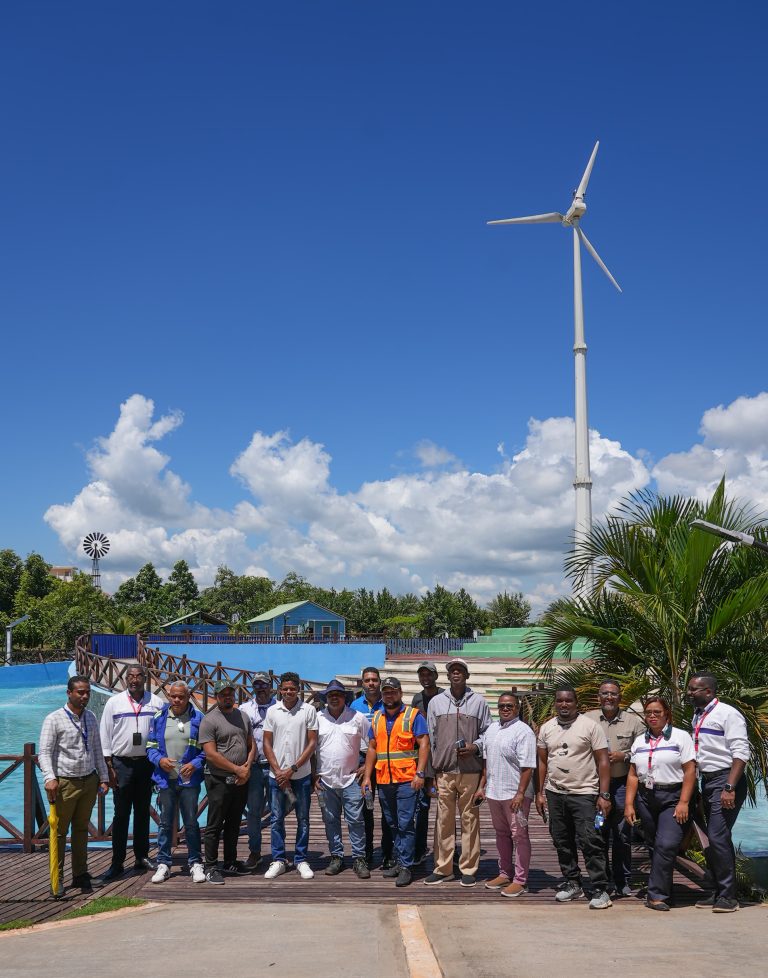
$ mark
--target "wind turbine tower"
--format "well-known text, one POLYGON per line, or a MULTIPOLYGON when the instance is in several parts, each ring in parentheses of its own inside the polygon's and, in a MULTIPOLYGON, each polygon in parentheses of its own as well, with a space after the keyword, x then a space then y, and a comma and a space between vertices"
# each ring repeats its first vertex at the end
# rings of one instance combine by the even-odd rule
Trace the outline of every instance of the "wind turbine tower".
POLYGON ((489 225, 558 223, 572 231, 573 245, 574 299, 575 422, 575 471, 574 486, 576 497, 575 538, 577 546, 590 534, 592 525, 591 487, 586 377, 586 355, 587 347, 585 343, 581 267, 581 243, 583 245, 618 291, 622 290, 582 230, 580 225, 587 209, 585 200, 587 188, 599 146, 599 140, 595 145, 581 180, 573 195, 571 206, 565 214, 554 212, 517 218, 489 221, 489 225))

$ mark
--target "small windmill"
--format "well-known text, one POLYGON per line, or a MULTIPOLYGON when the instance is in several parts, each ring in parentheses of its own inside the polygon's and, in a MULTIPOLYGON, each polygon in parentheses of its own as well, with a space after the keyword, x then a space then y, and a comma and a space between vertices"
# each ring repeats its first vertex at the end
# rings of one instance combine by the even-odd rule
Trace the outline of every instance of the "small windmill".
POLYGON ((106 535, 100 532, 91 532, 85 538, 83 542, 83 548, 87 555, 92 558, 92 569, 91 574, 93 586, 101 591, 100 572, 100 558, 107 554, 110 548, 110 544, 106 535))

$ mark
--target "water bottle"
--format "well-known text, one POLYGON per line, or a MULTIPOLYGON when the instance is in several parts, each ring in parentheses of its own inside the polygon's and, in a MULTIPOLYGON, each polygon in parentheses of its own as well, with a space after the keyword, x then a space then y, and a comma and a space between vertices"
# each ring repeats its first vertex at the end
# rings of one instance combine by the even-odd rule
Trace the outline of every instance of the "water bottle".
POLYGON ((290 808, 294 807, 296 803, 296 797, 294 792, 292 788, 289 784, 284 790, 290 808))
POLYGON ((374 799, 373 794, 370 787, 366 787, 364 791, 365 801, 366 808, 370 810, 374 809, 374 799))
POLYGON ((595 830, 601 831, 605 823, 605 817, 602 812, 598 811, 595 816, 594 822, 595 830))
POLYGON ((318 788, 316 793, 317 795, 318 804, 320 808, 322 813, 325 813, 326 807, 326 802, 324 796, 324 791, 322 788, 318 788))

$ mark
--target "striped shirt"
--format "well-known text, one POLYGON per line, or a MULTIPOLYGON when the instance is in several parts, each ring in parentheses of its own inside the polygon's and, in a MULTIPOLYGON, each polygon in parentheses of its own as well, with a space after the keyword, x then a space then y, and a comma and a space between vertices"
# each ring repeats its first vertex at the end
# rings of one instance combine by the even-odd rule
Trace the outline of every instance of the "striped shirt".
POLYGON ((44 783, 61 778, 77 778, 86 777, 96 771, 101 782, 108 782, 108 774, 102 751, 97 718, 92 711, 85 709, 79 718, 65 706, 47 715, 42 726, 38 756, 44 783))
POLYGON ((155 712, 162 708, 164 703, 159 697, 146 690, 140 704, 134 701, 127 690, 112 695, 105 705, 100 724, 100 734, 104 755, 108 757, 117 756, 145 757, 150 724, 155 712), (141 744, 134 744, 133 738, 135 733, 141 734, 141 744))
MULTIPOLYGON (((513 799, 519 788, 521 769, 525 768, 536 769, 536 738, 531 728, 517 717, 503 724, 495 720, 480 737, 486 761, 487 782, 485 792, 488 799, 501 801, 513 799)), ((533 778, 531 778, 525 797, 534 798, 533 778)))

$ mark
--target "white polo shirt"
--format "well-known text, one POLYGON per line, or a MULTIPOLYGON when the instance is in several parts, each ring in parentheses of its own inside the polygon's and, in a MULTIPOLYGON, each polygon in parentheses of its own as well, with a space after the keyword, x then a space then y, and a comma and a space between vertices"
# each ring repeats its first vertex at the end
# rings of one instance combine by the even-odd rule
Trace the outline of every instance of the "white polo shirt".
POLYGON ((146 746, 150 723, 155 713, 163 707, 164 701, 148 691, 145 692, 140 704, 134 700, 127 690, 115 694, 107 700, 102 715, 100 725, 100 738, 104 757, 137 757, 146 756, 146 746), (141 734, 141 743, 135 745, 133 741, 135 732, 141 734))
POLYGON ((686 731, 672 727, 668 737, 662 736, 659 742, 645 734, 638 736, 633 743, 631 749, 630 763, 634 765, 639 780, 642 785, 649 773, 649 762, 651 775, 655 784, 677 784, 683 781, 683 764, 694 760, 693 740, 686 731))
MULTIPOLYGON (((317 713, 313 706, 298 700, 292 709, 288 710, 281 699, 268 709, 264 721, 264 732, 270 731, 273 736, 273 750, 278 764, 282 770, 295 764, 307 745, 309 731, 318 729, 317 713)), ((307 777, 311 772, 311 763, 308 759, 292 776, 292 780, 307 777)), ((270 770, 270 778, 274 776, 270 770)))
POLYGON ((326 708, 318 716, 317 772, 323 783, 330 788, 344 789, 353 783, 359 766, 359 757, 361 750, 367 749, 368 742, 369 722, 363 714, 346 706, 338 718, 334 718, 326 708))
POLYGON ((699 772, 706 773, 729 769, 734 757, 749 762, 750 754, 746 723, 742 714, 736 709, 717 700, 715 706, 702 717, 702 713, 695 711, 692 721, 692 729, 694 733, 694 747, 696 739, 695 731, 701 720, 698 732, 698 749, 695 753, 699 772))

